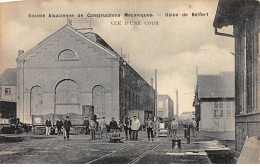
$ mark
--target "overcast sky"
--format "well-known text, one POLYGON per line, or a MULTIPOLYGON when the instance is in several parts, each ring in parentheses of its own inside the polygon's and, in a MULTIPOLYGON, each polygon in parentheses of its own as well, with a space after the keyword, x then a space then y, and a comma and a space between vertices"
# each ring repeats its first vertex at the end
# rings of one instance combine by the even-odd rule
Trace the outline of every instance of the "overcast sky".
MULTIPOLYGON (((196 82, 196 66, 198 66, 199 74, 218 74, 222 71, 234 71, 234 56, 230 53, 234 51, 234 39, 215 35, 213 25, 214 18, 218 2, 217 0, 196 0, 166 1, 162 2, 149 0, 145 1, 130 0, 128 1, 111 0, 109 1, 79 1, 75 2, 65 1, 32 1, 21 2, 2 3, 0 7, 0 34, 1 40, 0 47, 0 74, 7 68, 16 68, 16 63, 17 53, 19 49, 27 51, 51 34, 66 24, 66 18, 48 18, 48 14, 78 14, 97 13, 108 13, 121 14, 121 18, 94 18, 93 31, 98 34, 115 50, 119 52, 121 47, 124 53, 130 54, 130 63, 150 84, 150 78, 154 78, 154 70, 158 69, 158 90, 159 94, 169 94, 175 103, 175 89, 179 90, 179 112, 190 111, 194 111, 192 104, 194 96, 194 86, 196 82), (112 26, 110 21, 131 21, 129 20, 142 21, 151 20, 159 22, 159 25, 155 26, 140 25, 136 26, 123 25, 119 26, 112 26), (151 13, 155 16, 151 18, 125 18, 123 15, 128 12, 133 13, 151 13), (199 12, 208 13, 208 17, 191 17, 191 12, 199 12), (46 18, 29 18, 28 14, 45 14, 46 18), (165 13, 178 13, 179 17, 165 17, 165 13), (186 17, 180 16, 184 12, 190 14, 186 17)), ((88 27, 88 24, 77 24, 73 24, 74 28, 88 27)), ((232 27, 220 31, 232 33, 232 27)))

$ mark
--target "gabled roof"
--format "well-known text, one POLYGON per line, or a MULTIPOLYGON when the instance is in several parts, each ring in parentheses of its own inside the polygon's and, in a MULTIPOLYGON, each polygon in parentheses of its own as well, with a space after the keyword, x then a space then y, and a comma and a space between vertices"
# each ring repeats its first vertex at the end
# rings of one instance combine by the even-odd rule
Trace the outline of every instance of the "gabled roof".
POLYGON ((16 86, 17 84, 17 69, 15 68, 9 68, 7 69, 3 72, 1 80, 2 80, 1 83, 2 81, 2 86, 16 86))
POLYGON ((85 36, 91 40, 101 45, 110 50, 116 54, 117 54, 103 39, 98 35, 96 33, 90 32, 86 32, 88 33, 84 33, 85 36))
POLYGON ((198 75, 197 79, 198 93, 198 98, 234 98, 235 95, 234 92, 235 87, 234 86, 235 83, 234 78, 234 72, 223 72, 219 74, 221 75, 198 75))
POLYGON ((259 5, 259 0, 219 0, 219 1, 215 17, 213 25, 213 27, 218 28, 223 28, 221 27, 237 24, 239 24, 243 22, 247 15, 249 10, 256 10, 253 8, 259 5))
POLYGON ((71 31, 80 37, 84 40, 85 40, 93 44, 99 48, 103 50, 109 54, 114 57, 119 57, 119 55, 104 41, 101 37, 96 34, 92 33, 95 38, 91 37, 93 38, 88 37, 91 35, 86 35, 78 31, 71 26, 72 25, 67 24, 66 25, 62 27, 58 30, 49 36, 39 43, 37 45, 27 52, 26 52, 18 57, 17 60, 21 60, 31 53, 39 48, 44 44, 55 37, 61 32, 65 29, 67 29, 71 31))

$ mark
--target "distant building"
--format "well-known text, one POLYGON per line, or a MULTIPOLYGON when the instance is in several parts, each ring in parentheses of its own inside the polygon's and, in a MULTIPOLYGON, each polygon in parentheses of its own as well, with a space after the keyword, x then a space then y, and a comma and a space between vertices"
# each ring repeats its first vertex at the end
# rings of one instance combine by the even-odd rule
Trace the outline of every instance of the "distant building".
POLYGON ((0 81, 0 124, 2 123, 6 123, 6 118, 7 120, 10 119, 12 117, 16 117, 16 102, 17 98, 16 97, 17 73, 17 69, 15 68, 8 68, 2 73, 0 81))
POLYGON ((259 33, 260 19, 260 4, 259 0, 219 0, 218 6, 213 25, 215 29, 215 34, 218 35, 234 38, 235 46, 235 100, 235 118, 236 126, 235 130, 236 142, 236 150, 240 152, 242 150, 246 137, 260 137, 260 81, 259 83, 260 73, 259 69, 260 65, 259 51, 260 37, 259 33), (226 32, 220 29, 227 26, 233 26, 233 34, 224 33, 226 32))
POLYGON ((182 112, 180 116, 180 118, 182 121, 189 120, 190 121, 194 118, 195 112, 193 111, 189 112, 182 112))
POLYGON ((99 118, 105 116, 109 121, 113 116, 117 122, 124 117, 128 110, 136 110, 140 109, 154 111, 154 106, 155 90, 119 55, 98 35, 91 32, 83 33, 73 28, 71 25, 67 24, 45 39, 29 51, 24 53, 20 51, 17 60, 17 98, 17 115, 24 123, 40 122, 40 119, 32 120, 34 116, 43 115, 47 115, 55 120, 58 117, 69 115, 79 119, 79 121, 83 121, 82 116, 86 115, 94 109, 94 113, 99 118))
POLYGON ((234 110, 235 112, 234 103, 235 100, 234 95, 234 72, 221 72, 220 75, 197 75, 197 87, 195 97, 195 101, 194 103, 196 116, 195 117, 198 124, 199 130, 222 131, 235 131, 235 127, 234 110))
POLYGON ((174 117, 174 106, 173 101, 170 96, 166 95, 158 95, 158 101, 157 105, 158 103, 157 110, 157 116, 161 118, 168 118, 166 119, 172 120, 174 117))
POLYGON ((0 100, 4 101, 15 102, 16 102, 16 94, 17 76, 17 69, 15 68, 8 68, 3 72, 1 80, 1 93, 0 100))

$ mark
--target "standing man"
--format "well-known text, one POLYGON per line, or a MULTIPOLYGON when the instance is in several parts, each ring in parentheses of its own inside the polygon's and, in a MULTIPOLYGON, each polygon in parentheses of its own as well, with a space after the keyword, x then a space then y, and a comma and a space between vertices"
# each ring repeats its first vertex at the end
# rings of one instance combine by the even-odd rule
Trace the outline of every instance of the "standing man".
POLYGON ((51 120, 49 119, 47 119, 45 124, 46 128, 46 136, 49 136, 51 131, 51 125, 52 127, 51 122, 51 120))
POLYGON ((196 122, 194 118, 192 118, 192 123, 191 123, 193 138, 195 136, 195 132, 197 123, 196 122))
POLYGON ((57 134, 60 135, 61 135, 61 131, 63 124, 63 123, 59 118, 56 123, 57 129, 58 130, 57 134))
POLYGON ((124 129, 126 137, 126 140, 131 139, 131 126, 132 122, 130 117, 131 116, 127 115, 124 121, 124 129))
POLYGON ((95 133, 96 135, 96 130, 97 126, 95 121, 91 118, 91 120, 89 122, 89 127, 91 135, 91 139, 97 140, 96 139, 95 133))
POLYGON ((150 136, 152 139, 153 142, 153 129, 154 125, 153 121, 149 118, 148 118, 145 124, 146 125, 148 137, 148 141, 150 141, 150 136))
POLYGON ((89 122, 88 117, 85 117, 83 124, 84 127, 85 125, 86 131, 85 129, 85 134, 89 134, 89 122))
POLYGON ((103 119, 100 124, 100 138, 102 138, 102 134, 105 132, 106 133, 107 132, 106 125, 106 121, 104 116, 103 119))
POLYGON ((116 132, 117 128, 117 123, 114 119, 114 117, 112 117, 112 119, 109 125, 110 129, 110 130, 112 133, 116 132))
POLYGON ((154 129, 156 137, 158 137, 159 131, 159 124, 160 122, 158 117, 157 117, 155 122, 154 123, 154 129))
POLYGON ((173 120, 171 124, 171 129, 172 133, 171 131, 171 137, 173 137, 177 138, 177 132, 178 126, 179 126, 177 121, 176 121, 174 117, 173 120))
POLYGON ((131 129, 133 133, 132 132, 133 135, 132 140, 133 140, 137 141, 138 139, 138 131, 140 127, 140 123, 139 119, 135 116, 134 115, 132 122, 131 129))
POLYGON ((167 121, 166 123, 168 131, 168 134, 167 134, 169 138, 171 135, 171 121, 167 121))
POLYGON ((68 116, 66 116, 66 120, 64 122, 64 130, 65 134, 64 132, 64 138, 65 140, 69 140, 69 138, 70 128, 72 124, 71 125, 71 121, 70 121, 68 116))

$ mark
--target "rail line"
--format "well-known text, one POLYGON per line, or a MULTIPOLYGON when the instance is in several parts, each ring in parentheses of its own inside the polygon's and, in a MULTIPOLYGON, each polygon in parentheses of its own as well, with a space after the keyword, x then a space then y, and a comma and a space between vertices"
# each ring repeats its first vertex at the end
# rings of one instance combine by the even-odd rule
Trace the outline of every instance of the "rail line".
POLYGON ((129 164, 135 164, 136 163, 148 154, 152 151, 156 149, 158 147, 167 140, 165 138, 164 140, 162 139, 158 141, 162 141, 154 146, 152 146, 151 150, 150 148, 142 154, 130 162, 129 164))
MULTIPOLYGON (((141 143, 129 143, 128 145, 116 151, 110 152, 112 153, 107 154, 95 159, 88 162, 85 164, 91 164, 103 159, 117 153, 126 149, 130 147, 134 147, 136 145, 141 143)), ((149 149, 143 153, 139 156, 130 162, 129 164, 133 164, 137 162, 151 151, 153 150, 163 143, 165 141, 161 142, 159 142, 163 139, 159 139, 161 140, 156 141, 161 143, 154 145, 149 145, 142 150, 144 150, 149 149)))
POLYGON ((118 152, 128 148, 132 145, 127 145, 127 146, 122 148, 118 150, 105 155, 98 158, 90 161, 85 164, 90 164, 102 159, 103 159, 118 152))

